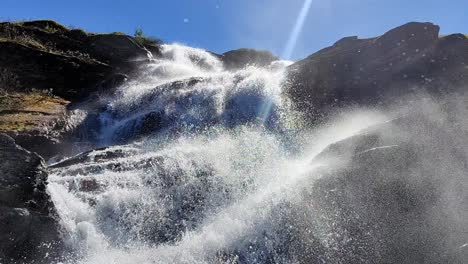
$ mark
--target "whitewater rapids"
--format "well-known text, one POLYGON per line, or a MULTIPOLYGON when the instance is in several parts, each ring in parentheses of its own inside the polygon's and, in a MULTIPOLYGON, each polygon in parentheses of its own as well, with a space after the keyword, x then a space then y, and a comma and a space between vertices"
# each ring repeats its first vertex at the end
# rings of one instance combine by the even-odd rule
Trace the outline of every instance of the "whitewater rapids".
POLYGON ((296 128, 302 126, 300 116, 289 108, 288 103, 281 95, 287 61, 277 61, 266 67, 249 66, 235 71, 225 71, 218 58, 202 50, 175 44, 164 46, 162 58, 142 67, 140 78, 123 85, 114 95, 102 99, 106 107, 99 115, 100 133, 95 144, 109 148, 93 151, 88 155, 95 157, 110 152, 120 153, 116 158, 102 160, 94 159, 64 167, 53 169, 49 179, 48 191, 57 209, 66 242, 73 252, 62 261, 69 264, 139 263, 295 263, 295 258, 287 258, 281 251, 294 234, 290 221, 303 227, 302 232, 320 232, 324 244, 332 245, 332 234, 320 228, 313 211, 301 212, 300 208, 309 203, 306 188, 322 175, 323 170, 340 166, 336 159, 314 159, 319 153, 332 144, 352 136, 370 126, 386 120, 382 114, 366 112, 352 115, 312 131, 298 133, 296 128), (149 117, 156 116, 158 121, 151 132, 143 129, 149 117))

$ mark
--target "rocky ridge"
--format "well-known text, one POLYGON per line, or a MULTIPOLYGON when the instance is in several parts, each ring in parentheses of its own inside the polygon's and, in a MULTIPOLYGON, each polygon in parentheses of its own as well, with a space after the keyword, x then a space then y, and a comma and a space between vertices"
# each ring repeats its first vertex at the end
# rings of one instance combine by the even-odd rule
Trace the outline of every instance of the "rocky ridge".
POLYGON ((287 86, 285 91, 299 110, 305 113, 313 120, 318 120, 335 108, 352 105, 369 106, 388 105, 404 99, 407 95, 424 94, 439 97, 453 92, 464 93, 468 79, 468 40, 464 34, 455 34, 439 37, 439 26, 429 23, 420 23, 412 22, 391 30, 380 37, 365 39, 354 37, 343 38, 330 47, 325 48, 290 66, 287 86))

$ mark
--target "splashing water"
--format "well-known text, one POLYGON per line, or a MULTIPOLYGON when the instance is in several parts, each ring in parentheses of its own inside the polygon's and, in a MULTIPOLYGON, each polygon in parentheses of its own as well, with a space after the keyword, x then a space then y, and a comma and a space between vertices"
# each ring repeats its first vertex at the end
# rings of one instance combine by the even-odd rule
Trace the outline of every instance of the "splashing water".
MULTIPOLYGON (((109 99, 106 110, 101 115, 101 140, 110 145, 138 134, 138 141, 91 152, 78 162, 53 168, 48 189, 60 217, 68 245, 77 253, 64 261, 70 263, 232 263, 240 262, 252 263, 274 262, 291 262, 277 248, 286 238, 278 233, 289 216, 290 208, 306 203, 301 195, 301 187, 309 185, 320 176, 323 169, 337 164, 331 160, 314 161, 314 157, 330 144, 351 136, 364 128, 383 120, 382 116, 363 114, 307 135, 288 136, 285 117, 292 117, 281 97, 281 86, 285 68, 290 62, 275 62, 264 68, 250 66, 234 72, 225 71, 217 58, 204 51, 177 45, 165 45, 163 51, 163 58, 143 69, 141 78, 119 88, 116 95, 109 99), (265 102, 272 102, 272 111, 266 114, 261 110, 265 102)), ((296 221, 309 221, 304 218, 296 221)))
POLYGON ((273 126, 278 122, 278 112, 269 113, 265 117, 260 106, 266 102, 274 104, 273 108, 280 106, 281 85, 285 68, 291 62, 283 61, 276 61, 268 68, 248 67, 234 72, 224 71, 221 63, 217 58, 205 51, 178 45, 164 45, 162 59, 144 68, 141 78, 120 88, 115 96, 108 103, 107 111, 100 114, 104 129, 101 139, 105 145, 121 139, 127 139, 136 134, 141 134, 149 130, 152 134, 156 130, 160 132, 173 133, 183 128, 199 129, 208 125, 219 124, 230 127, 242 123, 261 123, 263 119, 267 119, 268 125, 273 126))

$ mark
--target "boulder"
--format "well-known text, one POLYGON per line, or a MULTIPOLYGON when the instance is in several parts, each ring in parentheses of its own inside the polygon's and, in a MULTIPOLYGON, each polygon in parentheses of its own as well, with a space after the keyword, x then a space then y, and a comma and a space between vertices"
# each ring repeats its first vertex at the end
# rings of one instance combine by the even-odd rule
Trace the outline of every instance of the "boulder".
POLYGON ((278 57, 275 56, 269 51, 251 49, 247 49, 239 49, 226 52, 219 56, 224 65, 225 69, 230 70, 241 69, 249 65, 254 66, 267 66, 271 64, 271 62, 278 60, 278 57))
POLYGON ((467 69, 468 61, 468 41, 464 35, 457 34, 439 38, 439 27, 430 23, 418 23, 412 22, 394 29, 377 38, 361 39, 354 37, 347 37, 337 42, 332 46, 321 50, 302 60, 291 65, 286 83, 285 94, 290 97, 297 108, 305 113, 313 120, 319 119, 334 107, 358 104, 364 106, 389 104, 405 98, 408 94, 427 93, 437 96, 451 92, 464 90, 468 79, 467 69))
POLYGON ((13 139, 4 134, 0 134, 0 241, 0 263, 14 263, 22 261, 29 263, 50 263, 57 255, 57 251, 61 244, 58 224, 55 218, 55 210, 46 191, 48 171, 43 159, 36 154, 28 151, 15 144, 13 139))

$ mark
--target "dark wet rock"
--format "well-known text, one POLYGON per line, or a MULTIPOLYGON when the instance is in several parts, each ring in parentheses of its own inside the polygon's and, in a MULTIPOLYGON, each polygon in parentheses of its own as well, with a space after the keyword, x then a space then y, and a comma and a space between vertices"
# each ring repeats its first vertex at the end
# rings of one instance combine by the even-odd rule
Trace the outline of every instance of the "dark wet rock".
POLYGON ((323 160, 337 152, 346 154, 346 165, 324 173, 323 177, 315 183, 310 194, 312 214, 316 216, 316 224, 322 229, 302 238, 308 240, 320 240, 330 246, 323 250, 322 256, 332 263, 465 263, 468 259, 458 248, 468 239, 467 233, 468 227, 466 205, 468 201, 468 193, 465 187, 468 183, 466 176, 468 136, 464 131, 456 128, 454 123, 434 118, 430 115, 417 112, 385 124, 379 125, 354 137, 337 143, 325 150, 319 158, 323 160))
POLYGON ((169 93, 174 93, 174 97, 176 94, 176 92, 184 88, 190 88, 196 85, 205 81, 205 78, 197 77, 193 77, 191 78, 165 83, 158 86, 157 89, 153 89, 153 92, 140 99, 140 103, 132 105, 134 108, 130 108, 130 110, 135 110, 135 108, 140 108, 145 105, 152 104, 157 100, 158 100, 161 95, 169 93))
POLYGON ((65 160, 55 164, 51 165, 50 168, 61 168, 70 166, 75 165, 87 163, 106 162, 110 161, 114 159, 123 158, 128 157, 136 153, 130 149, 125 149, 102 147, 104 148, 99 148, 92 150, 84 152, 74 157, 65 160))
POLYGON ((54 208, 46 191, 47 177, 47 169, 43 159, 36 154, 28 151, 16 145, 13 139, 4 134, 0 134, 0 231, 0 263, 13 263, 23 261, 27 263, 35 263, 36 259, 41 259, 36 263, 45 263, 50 262, 52 258, 57 257, 57 249, 61 243, 58 224, 54 217, 55 213, 54 208))
POLYGON ((161 44, 156 43, 152 42, 150 43, 144 43, 144 45, 143 46, 151 53, 154 58, 158 58, 162 56, 162 48, 161 44))
MULTIPOLYGON (((115 143, 127 143, 133 140, 168 129, 178 122, 191 122, 191 116, 184 119, 179 116, 177 112, 169 113, 165 110, 165 106, 175 103, 179 108, 193 103, 193 100, 203 100, 207 98, 202 95, 198 96, 199 91, 193 89, 195 85, 199 84, 207 80, 204 78, 194 77, 188 79, 170 82, 162 84, 153 89, 142 97, 136 98, 134 103, 127 105, 123 108, 119 106, 115 109, 110 108, 91 111, 89 112, 101 112, 106 116, 114 120, 122 120, 124 121, 116 124, 107 124, 111 127, 115 125, 110 133, 110 140, 115 143), (178 92, 181 89, 187 89, 187 92, 182 95, 178 92)), ((106 127, 100 127, 99 115, 93 115, 92 118, 86 121, 85 128, 95 131, 102 129, 106 129, 106 127)), ((203 113, 206 117, 213 118, 212 113, 203 113)), ((90 131, 85 134, 94 134, 90 131)))
POLYGON ((159 130, 163 125, 162 126, 164 115, 159 112, 150 112, 149 114, 145 115, 138 127, 137 130, 138 130, 140 135, 147 135, 159 130))
POLYGON ((278 60, 278 58, 270 52, 261 50, 249 49, 238 49, 236 50, 229 51, 219 56, 224 65, 225 68, 229 70, 241 69, 249 65, 254 66, 267 66, 271 64, 271 62, 278 60))
POLYGON ((114 172, 119 172, 150 169, 153 167, 158 167, 165 161, 161 156, 142 158, 136 161, 127 161, 132 157, 142 153, 131 147, 104 147, 84 152, 71 158, 66 159, 50 166, 53 172, 60 173, 65 170, 67 176, 86 175, 90 175, 94 173, 98 173, 106 170, 114 172))
POLYGON ((406 96, 421 93, 427 93, 435 96, 465 90, 468 77, 466 70, 468 63, 468 40, 461 33, 439 38, 439 27, 430 23, 418 23, 412 22, 394 29, 377 38, 361 39, 354 37, 345 38, 337 42, 332 46, 321 50, 303 60, 297 62, 289 67, 289 75, 285 92, 292 100, 298 109, 306 113, 313 120, 320 119, 322 115, 328 113, 335 107, 349 106, 354 104, 372 106, 391 104, 399 100, 404 100, 406 96))
POLYGON ((104 92, 112 89, 113 88, 118 87, 124 84, 129 78, 129 76, 125 74, 119 73, 112 75, 101 83, 101 85, 100 85, 102 89, 101 92, 104 92))
POLYGON ((97 180, 93 179, 85 179, 80 181, 79 191, 88 192, 98 191, 100 189, 100 185, 97 180))
POLYGON ((101 61, 105 61, 110 65, 115 65, 119 67, 131 64, 131 62, 139 60, 148 60, 153 55, 147 50, 132 37, 126 35, 114 34, 100 34, 98 35, 93 35, 89 37, 90 54, 94 57, 101 61))

